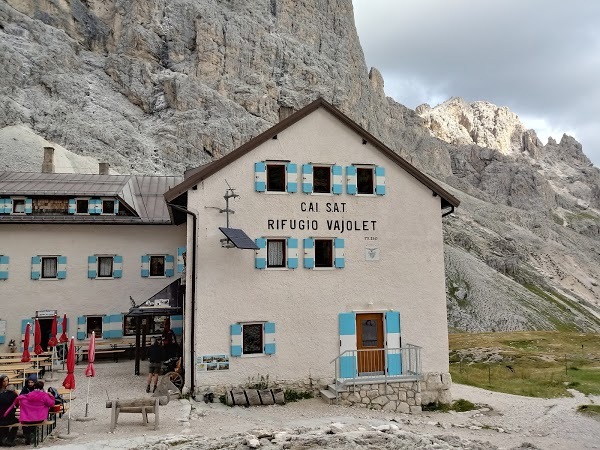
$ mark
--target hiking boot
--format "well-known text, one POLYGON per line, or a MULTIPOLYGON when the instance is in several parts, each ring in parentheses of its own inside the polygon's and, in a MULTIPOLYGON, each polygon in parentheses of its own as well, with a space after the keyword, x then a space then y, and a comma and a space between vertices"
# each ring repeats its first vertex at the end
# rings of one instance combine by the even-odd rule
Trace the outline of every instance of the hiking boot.
POLYGON ((146 389, 146 393, 150 393, 150 385, 147 385, 146 389))
POLYGON ((154 393, 156 391, 157 387, 157 385, 154 385, 152 393, 153 392, 154 393))

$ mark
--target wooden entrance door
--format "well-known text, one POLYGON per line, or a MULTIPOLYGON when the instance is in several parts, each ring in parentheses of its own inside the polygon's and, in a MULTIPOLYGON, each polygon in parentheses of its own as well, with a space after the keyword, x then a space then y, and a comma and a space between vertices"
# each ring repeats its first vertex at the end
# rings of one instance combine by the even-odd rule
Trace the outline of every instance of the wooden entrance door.
POLYGON ((359 375, 374 374, 383 374, 385 365, 384 344, 383 314, 379 313, 370 313, 366 314, 356 314, 357 346, 357 351, 358 371, 359 375))

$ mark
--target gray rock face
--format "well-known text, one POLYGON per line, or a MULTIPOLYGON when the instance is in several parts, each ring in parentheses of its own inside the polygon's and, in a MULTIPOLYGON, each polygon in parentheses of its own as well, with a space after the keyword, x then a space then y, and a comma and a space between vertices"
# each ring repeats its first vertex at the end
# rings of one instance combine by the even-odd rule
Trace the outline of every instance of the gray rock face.
MULTIPOLYGON (((572 137, 542 145, 533 130, 525 130, 512 112, 484 102, 470 104, 455 98, 436 108, 424 104, 415 112, 385 96, 383 78, 377 69, 367 70, 354 24, 351 0, 255 0, 251 2, 204 0, 75 0, 67 1, 7 0, 0 3, 0 115, 0 128, 20 125, 76 154, 107 162, 119 173, 176 173, 222 156, 319 96, 325 98, 420 169, 444 182, 463 202, 456 215, 446 219, 449 319, 455 329, 496 329, 555 328, 563 323, 575 329, 600 329, 598 302, 600 209, 600 176, 572 137), (569 303, 563 308, 551 308, 555 301, 569 303), (492 279, 494 290, 485 290, 492 279)), ((21 170, 39 170, 39 156, 20 155, 21 170)))

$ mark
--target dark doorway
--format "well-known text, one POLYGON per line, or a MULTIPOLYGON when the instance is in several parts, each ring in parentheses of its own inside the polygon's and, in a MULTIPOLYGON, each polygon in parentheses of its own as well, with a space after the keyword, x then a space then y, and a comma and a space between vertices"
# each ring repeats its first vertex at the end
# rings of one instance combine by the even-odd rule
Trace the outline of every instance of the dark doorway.
POLYGON ((48 344, 50 337, 52 329, 52 325, 53 319, 48 317, 47 319, 39 319, 38 318, 41 332, 41 346, 44 351, 48 351, 48 344))

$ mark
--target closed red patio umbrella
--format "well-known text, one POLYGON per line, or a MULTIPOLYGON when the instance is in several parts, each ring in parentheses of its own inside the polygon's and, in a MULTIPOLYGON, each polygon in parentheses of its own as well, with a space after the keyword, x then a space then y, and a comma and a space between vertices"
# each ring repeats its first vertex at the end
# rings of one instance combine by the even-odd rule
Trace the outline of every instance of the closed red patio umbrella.
POLYGON ((67 375, 65 379, 62 384, 65 388, 70 390, 75 389, 75 379, 74 375, 75 361, 75 356, 74 337, 72 337, 69 344, 67 360, 67 375))
POLYGON ((95 377, 95 369, 94 365, 95 357, 95 332, 93 332, 89 342, 88 353, 88 364, 85 373, 86 377, 95 377))
POLYGON ((53 347, 55 347, 58 343, 56 336, 57 334, 57 317, 58 316, 54 315, 52 325, 51 332, 51 336, 48 342, 48 346, 52 348, 53 347))
POLYGON ((41 330, 39 322, 39 320, 35 318, 34 344, 35 342, 34 352, 37 356, 44 352, 41 346, 41 330))
POLYGON ((95 332, 92 333, 89 344, 88 351, 88 364, 85 371, 85 374, 88 379, 87 395, 86 402, 85 417, 88 417, 89 394, 90 386, 90 378, 95 376, 95 369, 94 365, 95 357, 95 332))
MULTIPOLYGON (((65 379, 62 384, 66 389, 69 389, 69 402, 71 405, 71 391, 75 389, 75 379, 74 375, 75 361, 75 356, 74 337, 72 337, 69 344, 67 360, 67 375, 65 379)), ((68 421, 67 434, 70 434, 70 426, 71 410, 69 407, 68 416, 68 421)))
POLYGON ((23 346, 24 346, 23 350, 23 354, 21 360, 21 362, 30 362, 31 358, 30 359, 29 345, 30 341, 31 325, 30 323, 27 323, 24 338, 23 346))
POLYGON ((65 343, 68 342, 67 331, 67 315, 65 314, 62 321, 62 333, 59 339, 60 344, 61 343, 65 343))

